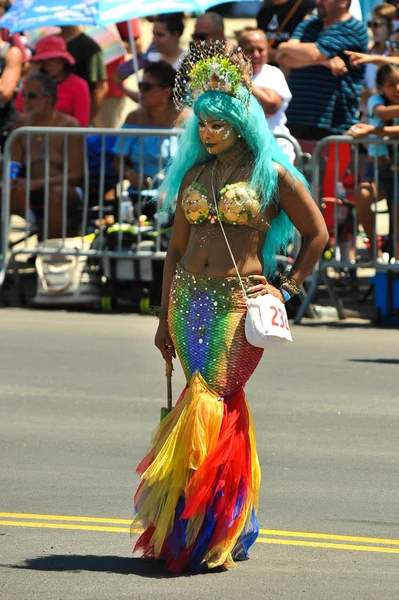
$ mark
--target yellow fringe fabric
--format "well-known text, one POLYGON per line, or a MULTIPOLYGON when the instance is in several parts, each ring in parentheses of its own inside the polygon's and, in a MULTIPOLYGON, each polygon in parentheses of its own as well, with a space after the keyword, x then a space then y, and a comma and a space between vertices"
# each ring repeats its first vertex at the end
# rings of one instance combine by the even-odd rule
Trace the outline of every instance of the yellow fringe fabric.
MULTIPOLYGON (((155 528, 151 541, 156 556, 160 554, 165 538, 172 532, 176 507, 179 499, 183 494, 193 473, 216 446, 224 413, 224 406, 215 392, 208 386, 199 373, 195 373, 182 399, 160 425, 155 433, 153 444, 155 458, 142 476, 143 484, 138 491, 140 495, 140 508, 131 526, 131 534, 141 521, 153 524, 155 528)), ((202 524, 203 514, 193 519, 188 534, 189 540, 194 540, 202 524)))

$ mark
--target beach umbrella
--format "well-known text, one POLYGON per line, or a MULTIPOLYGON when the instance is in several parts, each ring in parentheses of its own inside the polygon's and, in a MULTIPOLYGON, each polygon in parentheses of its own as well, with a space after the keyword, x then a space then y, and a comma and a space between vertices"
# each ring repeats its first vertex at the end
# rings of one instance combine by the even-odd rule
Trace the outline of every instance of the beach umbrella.
POLYGON ((202 12, 217 4, 226 3, 230 0, 170 0, 166 3, 162 0, 15 0, 13 5, 0 20, 0 27, 7 28, 12 33, 50 26, 71 25, 107 25, 132 19, 150 16, 156 14, 165 14, 179 12, 202 12))

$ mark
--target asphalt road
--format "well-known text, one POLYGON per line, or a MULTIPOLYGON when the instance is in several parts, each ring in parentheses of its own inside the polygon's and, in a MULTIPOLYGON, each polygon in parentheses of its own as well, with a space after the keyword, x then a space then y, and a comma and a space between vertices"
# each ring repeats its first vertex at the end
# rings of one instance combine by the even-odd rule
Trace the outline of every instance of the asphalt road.
MULTIPOLYGON (((101 600, 175 598, 187 599, 308 600, 390 600, 399 598, 399 488, 398 465, 399 409, 398 378, 399 351, 398 330, 378 330, 366 327, 295 326, 293 346, 267 355, 246 389, 257 427, 259 453, 263 471, 259 516, 262 532, 249 561, 223 573, 175 577, 167 574, 158 566, 131 556, 132 543, 128 535, 133 493, 138 481, 133 468, 147 449, 152 428, 157 424, 165 390, 163 364, 152 344, 155 319, 133 315, 98 315, 6 309, 0 313, 0 597, 9 600, 101 600)), ((181 371, 177 368, 173 380, 175 396, 184 385, 181 371)))

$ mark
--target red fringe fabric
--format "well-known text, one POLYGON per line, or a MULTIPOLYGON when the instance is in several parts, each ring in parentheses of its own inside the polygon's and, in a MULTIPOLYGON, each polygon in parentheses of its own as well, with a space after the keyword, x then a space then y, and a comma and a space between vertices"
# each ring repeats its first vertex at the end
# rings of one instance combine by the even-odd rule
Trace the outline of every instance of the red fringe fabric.
POLYGON ((248 413, 246 409, 244 392, 242 390, 226 401, 223 421, 219 440, 215 449, 200 466, 193 476, 186 491, 185 508, 181 518, 188 519, 200 514, 207 513, 212 503, 213 514, 216 524, 210 545, 216 546, 226 539, 227 531, 229 540, 235 535, 239 521, 237 517, 249 495, 253 497, 250 446, 248 431, 249 423, 248 413))

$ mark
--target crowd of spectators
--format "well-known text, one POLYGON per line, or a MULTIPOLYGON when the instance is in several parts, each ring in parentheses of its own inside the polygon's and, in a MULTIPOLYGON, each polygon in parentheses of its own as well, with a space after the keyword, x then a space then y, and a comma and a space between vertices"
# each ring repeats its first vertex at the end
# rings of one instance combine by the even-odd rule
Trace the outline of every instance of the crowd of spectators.
MULTIPOLYGON (((399 63, 399 24, 396 5, 392 3, 379 4, 373 8, 370 22, 366 24, 351 14, 351 0, 267 0, 259 11, 256 26, 237 31, 235 40, 228 40, 241 46, 253 62, 253 91, 263 108, 267 125, 275 135, 294 136, 306 151, 325 136, 348 133, 356 136, 382 132, 387 135, 398 136, 399 122, 399 85, 396 68, 381 65, 399 63)), ((28 124, 40 126, 59 125, 141 129, 175 127, 181 117, 173 105, 172 91, 175 72, 189 49, 182 43, 187 19, 183 13, 156 16, 151 19, 153 38, 149 47, 143 47, 139 20, 117 24, 120 37, 128 53, 132 52, 128 27, 132 29, 138 61, 121 57, 105 65, 103 52, 96 42, 77 26, 61 26, 59 34, 41 38, 34 49, 27 47, 22 34, 12 35, 0 30, 0 145, 14 127, 28 124), (125 118, 127 98, 137 103, 137 108, 125 118), (140 85, 131 87, 131 78, 138 64, 140 85), (53 89, 47 80, 54 82, 53 89)), ((151 182, 156 174, 157 155, 160 151, 159 140, 142 138, 141 144, 133 137, 115 142, 113 168, 130 182, 132 196, 151 182), (139 182, 138 151, 144 152, 144 174, 139 182)), ((213 10, 197 16, 189 44, 198 44, 226 40, 223 17, 213 10)), ((373 201, 373 182, 376 176, 369 160, 362 176, 363 185, 357 199, 360 218, 371 237, 370 206, 373 201)), ((387 195, 392 192, 391 155, 379 145, 380 186, 387 195)), ((285 139, 277 139, 281 147, 294 162, 293 146, 285 139)), ((74 197, 76 173, 73 172, 68 196, 74 197)), ((9 8, 8 0, 0 0, 0 14, 9 8)), ((173 152, 174 144, 169 144, 166 156, 173 152)), ((15 185, 21 197, 21 185, 16 181, 15 185)), ((371 147, 368 158, 374 158, 371 147)))

